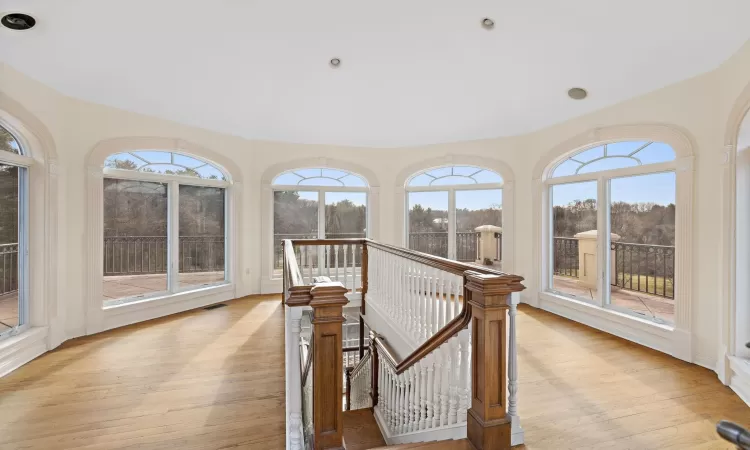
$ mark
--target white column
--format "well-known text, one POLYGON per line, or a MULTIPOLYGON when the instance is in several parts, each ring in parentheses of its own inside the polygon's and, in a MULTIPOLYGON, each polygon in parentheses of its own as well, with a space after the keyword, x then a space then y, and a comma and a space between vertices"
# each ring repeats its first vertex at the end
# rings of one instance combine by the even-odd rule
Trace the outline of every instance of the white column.
POLYGON ((516 330, 516 322, 517 306, 520 302, 520 293, 514 293, 508 296, 509 314, 509 324, 508 328, 509 332, 508 345, 508 414, 511 419, 511 446, 520 445, 524 443, 524 432, 521 426, 517 405, 518 405, 518 376, 517 353, 516 330))

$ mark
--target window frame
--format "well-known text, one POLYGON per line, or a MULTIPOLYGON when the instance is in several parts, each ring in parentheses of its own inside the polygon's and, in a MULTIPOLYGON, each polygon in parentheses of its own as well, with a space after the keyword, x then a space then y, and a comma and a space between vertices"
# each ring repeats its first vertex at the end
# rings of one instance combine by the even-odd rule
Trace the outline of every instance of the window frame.
MULTIPOLYGON (((167 188, 167 216, 168 220, 167 231, 167 289, 142 295, 125 297, 105 301, 100 297, 101 308, 105 310, 144 301, 158 300, 205 289, 220 287, 232 284, 233 280, 230 268, 230 246, 232 238, 230 223, 230 200, 229 191, 232 185, 229 174, 219 166, 202 158, 179 150, 157 149, 147 151, 171 153, 187 156, 204 162, 213 166, 224 174, 225 180, 209 179, 180 175, 143 172, 136 170, 118 169, 102 167, 102 184, 104 179, 113 179, 150 182, 165 184, 167 188), (180 186, 212 187, 223 189, 224 199, 224 281, 202 285, 179 287, 179 190, 180 186)), ((133 149, 110 153, 105 159, 114 154, 142 150, 133 149)), ((98 258, 103 265, 103 250, 98 258)), ((103 184, 99 188, 102 192, 101 202, 103 206, 103 184)), ((98 283, 103 283, 104 277, 102 273, 98 283)), ((103 207, 100 221, 103 220, 103 207)))
POLYGON ((404 200, 403 204, 404 218, 403 228, 404 232, 404 238, 402 244, 405 248, 409 248, 410 222, 409 218, 410 204, 410 194, 418 192, 448 192, 448 259, 455 259, 456 255, 457 226, 456 219, 456 191, 502 190, 503 200, 503 232, 502 243, 504 250, 506 246, 506 239, 505 224, 507 219, 505 214, 506 188, 506 179, 499 171, 470 163, 463 164, 459 163, 454 163, 426 168, 418 171, 407 177, 404 186, 404 200), (492 172, 500 176, 503 181, 499 183, 483 183, 454 185, 422 186, 410 186, 411 179, 433 170, 450 167, 473 167, 492 172))
MULTIPOLYGON (((365 193, 366 221, 365 238, 371 238, 372 234, 371 227, 371 186, 368 179, 364 176, 350 170, 333 167, 300 167, 293 169, 280 172, 273 177, 270 186, 271 195, 270 204, 270 244, 273 248, 275 234, 275 192, 285 191, 306 192, 316 192, 318 204, 318 222, 317 239, 325 239, 325 194, 328 192, 361 193, 365 193), (349 187, 345 186, 329 186, 289 185, 273 184, 273 180, 286 173, 292 172, 306 169, 324 169, 341 171, 357 176, 365 182, 366 186, 349 187)), ((280 280, 281 276, 274 267, 274 252, 272 247, 269 258, 265 258, 265 263, 269 265, 269 275, 271 280, 280 280)))
POLYGON ((19 147, 19 154, 0 150, 0 164, 14 166, 19 169, 18 178, 18 261, 17 265, 18 275, 18 325, 8 330, 0 332, 0 341, 19 335, 31 327, 31 310, 30 253, 29 246, 30 242, 30 201, 31 197, 30 186, 30 172, 35 164, 34 158, 29 154, 25 143, 14 130, 11 126, 0 120, 0 126, 14 138, 19 147))
POLYGON ((680 190, 688 189, 682 186, 681 178, 678 173, 685 170, 686 166, 692 166, 692 159, 680 156, 675 146, 666 140, 646 139, 651 142, 670 145, 676 156, 672 161, 650 164, 556 177, 552 175, 559 165, 580 153, 607 144, 636 141, 637 139, 623 138, 598 142, 567 152, 549 165, 542 180, 543 200, 542 252, 544 256, 541 269, 542 280, 540 291, 572 302, 584 302, 572 295, 554 289, 553 280, 554 276, 553 195, 553 186, 595 181, 597 188, 597 263, 599 270, 597 277, 597 291, 592 303, 585 303, 604 310, 614 311, 630 317, 640 319, 652 324, 673 329, 677 327, 678 317, 677 305, 678 293, 682 289, 678 284, 678 248, 684 244, 680 236, 684 236, 683 225, 679 219, 680 211, 675 222, 675 281, 673 286, 675 307, 675 323, 668 323, 643 316, 631 310, 612 304, 609 277, 605 276, 611 269, 611 262, 607 252, 600 249, 610 249, 611 239, 610 211, 611 207, 611 188, 610 181, 614 179, 671 172, 675 174, 675 204, 677 212, 684 206, 680 200, 680 190))

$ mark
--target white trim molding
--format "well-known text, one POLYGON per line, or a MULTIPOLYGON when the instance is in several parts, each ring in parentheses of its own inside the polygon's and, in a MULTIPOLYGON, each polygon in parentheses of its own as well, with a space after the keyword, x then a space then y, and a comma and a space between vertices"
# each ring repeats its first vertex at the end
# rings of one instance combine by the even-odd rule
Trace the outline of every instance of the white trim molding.
POLYGON ((747 195, 737 195, 750 187, 750 142, 746 142, 750 131, 750 84, 748 84, 739 95, 727 119, 723 147, 718 149, 717 156, 721 165, 721 183, 722 197, 720 263, 717 269, 720 283, 719 297, 718 342, 716 371, 721 382, 731 387, 750 406, 750 350, 744 346, 750 339, 750 325, 747 319, 750 315, 750 284, 745 277, 738 277, 737 273, 745 273, 750 267, 750 256, 747 251, 750 244, 750 230, 746 221, 750 214, 750 207, 747 203, 747 195))
MULTIPOLYGON (((453 227, 455 220, 455 191, 461 190, 502 189, 502 215, 503 221, 502 230, 502 268, 504 272, 512 273, 516 265, 515 256, 515 191, 514 174, 509 165, 500 160, 475 155, 447 154, 409 165, 397 175, 395 189, 395 210, 394 230, 395 243, 408 248, 408 204, 408 192, 443 191, 449 193, 449 227, 453 227), (407 182, 418 173, 433 169, 452 166, 472 166, 491 171, 501 175, 503 183, 434 186, 430 187, 408 187, 407 182)), ((453 251, 453 240, 449 238, 449 249, 453 251)))
MULTIPOLYGON (((276 164, 265 170, 261 178, 261 234, 262 238, 260 267, 261 271, 261 293, 277 293, 282 291, 282 279, 274 275, 273 261, 274 257, 274 190, 284 190, 314 191, 319 193, 330 192, 359 192, 366 193, 367 203, 366 220, 367 238, 379 239, 380 185, 374 172, 362 166, 345 160, 321 157, 295 159, 276 164), (289 186, 273 185, 273 180, 279 175, 296 169, 319 168, 346 171, 358 176, 368 184, 364 187, 312 186, 289 186)), ((319 219, 324 222, 324 202, 319 201, 319 219)), ((324 233, 323 227, 319 225, 319 233, 324 233)))
POLYGON ((25 323, 13 335, 0 339, 0 378, 47 351, 57 347, 65 338, 65 307, 59 304, 63 299, 58 294, 59 266, 57 262, 58 248, 66 244, 58 225, 58 212, 63 196, 58 187, 57 153, 54 140, 44 124, 14 99, 0 92, 0 126, 7 129, 18 141, 22 151, 22 156, 4 152, 0 157, 7 162, 26 168, 20 206, 24 216, 22 239, 29 243, 21 280, 26 294, 26 301, 21 310, 25 323))
MULTIPOLYGON (((86 183, 87 200, 86 205, 86 267, 84 277, 86 289, 85 334, 92 334, 111 329, 201 307, 235 298, 238 292, 244 292, 242 286, 243 278, 238 276, 239 253, 233 249, 242 248, 242 234, 237 232, 240 216, 242 183, 241 172, 234 162, 219 154, 203 147, 180 139, 156 137, 122 137, 99 142, 90 152, 87 160, 86 183), (197 286, 193 289, 181 290, 172 285, 171 293, 155 295, 142 299, 133 299, 122 304, 104 305, 102 300, 103 260, 103 183, 105 177, 111 177, 149 181, 160 181, 170 185, 170 217, 178 217, 178 204, 173 199, 181 185, 213 186, 225 189, 225 257, 225 282, 210 286, 197 286), (165 175, 161 177, 154 174, 104 168, 104 161, 111 154, 142 150, 165 151, 188 155, 211 163, 225 174, 226 180, 213 180, 165 175)), ((176 236, 177 222, 172 220, 169 236, 176 236)), ((176 260, 172 254, 170 265, 174 266, 176 260)), ((177 251, 176 246, 172 245, 172 250, 177 251)))
MULTIPOLYGON (((679 127, 665 124, 630 124, 593 129, 575 136, 551 149, 536 163, 533 174, 534 227, 533 254, 536 270, 529 279, 530 290, 523 300, 529 304, 668 354, 689 362, 694 362, 692 315, 693 287, 693 262, 694 180, 693 157, 695 145, 694 140, 687 131, 679 127), (595 305, 551 292, 551 252, 549 239, 551 228, 549 189, 551 185, 566 182, 596 180, 598 184, 598 197, 607 199, 609 193, 603 183, 615 177, 674 171, 676 182, 675 280, 675 324, 669 326, 647 320, 604 306, 606 295, 601 288, 595 305), (552 170, 572 154, 604 144, 624 141, 661 142, 671 146, 675 153, 675 160, 671 162, 597 172, 591 174, 552 178, 552 170)), ((599 208, 599 248, 607 248, 608 222, 605 208, 599 208)), ((608 267, 609 261, 605 252, 598 252, 601 267, 608 267)), ((603 285, 607 280, 599 281, 603 285)))

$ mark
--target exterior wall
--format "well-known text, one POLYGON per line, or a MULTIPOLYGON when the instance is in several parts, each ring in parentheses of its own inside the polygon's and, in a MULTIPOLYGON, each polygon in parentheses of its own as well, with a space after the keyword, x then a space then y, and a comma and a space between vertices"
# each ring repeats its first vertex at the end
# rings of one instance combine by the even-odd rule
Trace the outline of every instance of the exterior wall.
MULTIPOLYGON (((515 236, 514 272, 525 277, 529 287, 537 286, 538 272, 534 266, 533 244, 537 237, 534 224, 534 174, 538 167, 551 162, 551 150, 573 137, 600 127, 628 124, 666 124, 680 129, 694 142, 695 166, 693 217, 693 279, 679 282, 692 283, 693 361, 714 369, 717 360, 720 280, 719 266, 723 257, 720 242, 721 193, 722 156, 726 125, 735 101, 750 80, 750 47, 749 43, 734 57, 715 71, 567 122, 528 135, 421 147, 393 149, 354 148, 253 141, 68 98, 6 66, 0 66, 0 92, 21 104, 46 126, 54 140, 59 166, 59 235, 58 296, 64 308, 65 339, 84 334, 86 329, 86 276, 80 269, 86 265, 87 246, 86 223, 87 202, 86 171, 91 162, 90 155, 101 141, 125 137, 156 137, 180 139, 205 148, 237 165, 243 181, 242 206, 238 229, 241 266, 237 268, 237 296, 260 293, 262 247, 269 237, 262 234, 262 180, 269 168, 312 158, 324 158, 331 168, 339 162, 367 167, 377 178, 379 185, 379 212, 373 238, 399 245, 401 230, 398 177, 405 169, 443 157, 460 164, 462 157, 482 157, 500 161, 513 172, 515 211, 513 217, 515 236)), ((537 293, 532 287, 523 294, 523 301, 533 303, 537 293)))

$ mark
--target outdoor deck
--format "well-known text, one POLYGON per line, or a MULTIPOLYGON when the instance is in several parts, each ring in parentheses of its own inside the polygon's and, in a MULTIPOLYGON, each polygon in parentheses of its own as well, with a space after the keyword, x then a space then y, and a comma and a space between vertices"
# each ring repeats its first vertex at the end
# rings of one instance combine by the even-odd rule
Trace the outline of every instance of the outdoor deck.
POLYGON ((18 322, 18 301, 17 292, 0 295, 0 333, 7 331, 7 330, 16 326, 18 322))
MULTIPOLYGON (((167 274, 147 274, 145 275, 113 276, 104 277, 103 284, 103 300, 110 300, 128 297, 132 297, 167 290, 167 274)), ((179 275, 179 287, 184 288, 190 286, 198 286, 206 284, 212 284, 220 282, 224 280, 225 276, 223 271, 184 273, 179 275)))
MULTIPOLYGON (((657 318, 669 323, 674 323, 674 299, 633 291, 623 289, 611 286, 611 303, 615 306, 642 314, 648 318, 657 318)), ((554 289, 587 301, 594 301, 596 293, 595 290, 581 285, 577 279, 573 278, 558 276, 554 276, 554 289)))

